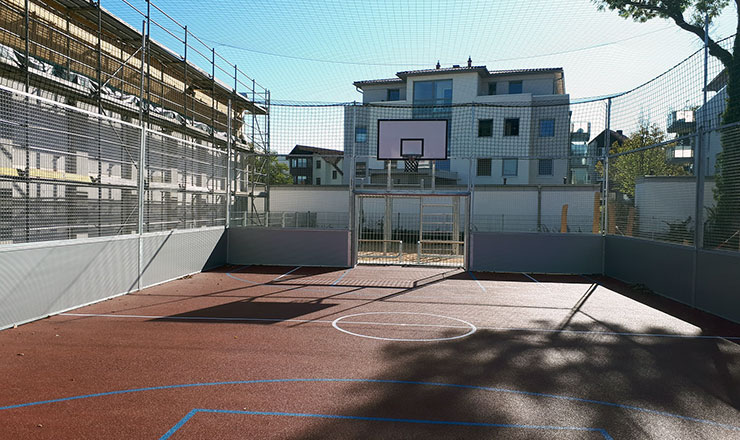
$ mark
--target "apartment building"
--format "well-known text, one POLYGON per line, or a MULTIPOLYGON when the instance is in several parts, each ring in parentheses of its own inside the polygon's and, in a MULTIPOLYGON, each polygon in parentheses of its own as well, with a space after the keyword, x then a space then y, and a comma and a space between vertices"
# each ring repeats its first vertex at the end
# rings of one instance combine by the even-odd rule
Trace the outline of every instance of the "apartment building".
MULTIPOLYGON (((355 175, 359 182, 374 183, 381 181, 385 163, 376 160, 377 136, 377 120, 382 119, 448 119, 448 160, 436 161, 436 181, 463 184, 471 179, 477 184, 544 184, 563 183, 569 175, 570 122, 569 97, 565 92, 563 68, 547 68, 500 70, 490 70, 485 66, 473 66, 470 58, 466 66, 440 67, 429 69, 398 72, 394 78, 357 81, 353 84, 363 95, 362 105, 347 106, 345 112, 345 152, 355 155, 355 175)), ((392 176, 399 181, 402 174, 409 171, 408 164, 399 161, 393 165, 392 176)), ((418 174, 429 174, 428 165, 421 162, 414 172, 418 174)))
POLYGON ((343 152, 337 150, 308 146, 296 145, 286 158, 288 161, 290 173, 294 184, 307 185, 335 185, 342 184, 344 172, 343 167, 343 152))
MULTIPOLYGON (((236 80, 246 83, 243 75, 235 76, 234 85, 227 85, 202 69, 185 56, 156 42, 97 4, 82 0, 66 0, 59 2, 9 0, 0 6, 0 86, 0 115, 5 123, 0 138, 0 203, 5 216, 0 233, 0 244, 124 234, 137 231, 138 170, 139 150, 142 143, 141 127, 146 127, 145 221, 144 232, 224 224, 226 193, 226 147, 230 140, 234 151, 260 148, 258 139, 265 138, 253 122, 255 117, 268 117, 267 93, 237 93, 236 80), (29 99, 15 90, 41 99, 29 99)), ((187 47, 176 50, 187 55, 187 47)))

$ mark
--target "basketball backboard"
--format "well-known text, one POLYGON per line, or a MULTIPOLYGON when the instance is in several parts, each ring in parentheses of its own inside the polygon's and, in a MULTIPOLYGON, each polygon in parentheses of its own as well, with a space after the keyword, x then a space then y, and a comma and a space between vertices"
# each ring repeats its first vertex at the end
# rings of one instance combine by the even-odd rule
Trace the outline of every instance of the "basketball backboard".
POLYGON ((424 160, 442 160, 447 159, 448 130, 448 120, 444 119, 380 119, 378 123, 378 139, 377 160, 403 160, 407 159, 424 160))

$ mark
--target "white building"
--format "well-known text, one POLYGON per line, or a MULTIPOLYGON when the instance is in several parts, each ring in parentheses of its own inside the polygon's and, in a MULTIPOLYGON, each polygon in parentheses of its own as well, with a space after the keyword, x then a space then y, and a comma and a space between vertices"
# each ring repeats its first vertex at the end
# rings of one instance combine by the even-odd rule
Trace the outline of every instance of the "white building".
MULTIPOLYGON (((362 105, 347 106, 345 118, 345 153, 356 155, 356 178, 367 183, 381 183, 385 163, 375 160, 377 149, 377 119, 449 119, 448 161, 437 161, 437 182, 465 184, 472 175, 476 184, 562 184, 569 174, 568 166, 570 118, 569 97, 565 92, 563 68, 546 68, 490 71, 484 66, 473 66, 468 59, 468 65, 422 70, 398 72, 395 78, 358 81, 353 84, 363 95, 362 105)), ((400 161, 393 165, 394 175, 403 173, 404 163, 400 161)), ((419 173, 425 173, 422 165, 419 173)))

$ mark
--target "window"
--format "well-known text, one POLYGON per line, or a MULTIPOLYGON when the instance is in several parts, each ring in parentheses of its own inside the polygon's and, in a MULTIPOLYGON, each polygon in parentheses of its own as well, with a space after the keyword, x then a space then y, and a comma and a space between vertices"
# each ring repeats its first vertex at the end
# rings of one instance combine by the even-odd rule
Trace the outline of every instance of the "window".
POLYGON ((477 162, 477 176, 491 176, 491 166, 492 160, 490 159, 478 159, 477 162))
POLYGON ((291 159, 291 164, 292 168, 305 168, 309 166, 309 163, 307 158, 295 158, 291 159))
POLYGON ((321 178, 317 177, 316 180, 316 185, 321 185, 321 178))
POLYGON ((413 102, 416 104, 451 104, 452 100, 452 80, 438 80, 436 81, 418 81, 414 82, 414 91, 413 102))
POLYGON ((540 122, 540 137, 553 137, 555 128, 554 123, 554 119, 541 119, 540 122))
POLYGON ((400 100, 400 89, 388 89, 387 92, 387 101, 396 101, 400 100))
POLYGON ((496 95, 497 89, 497 83, 495 82, 491 82, 489 83, 488 84, 488 95, 496 95))
POLYGON ((540 159, 538 163, 538 175, 543 176, 553 176, 553 159, 540 159))
POLYGON ((358 143, 363 143, 367 142, 367 127, 356 127, 355 132, 355 142, 358 143))
POLYGON ((316 169, 321 169, 321 160, 317 159, 316 162, 316 169))
POLYGON ((503 159, 502 172, 502 176, 516 176, 518 173, 518 158, 509 158, 503 159))
POLYGON ((307 176, 299 175, 294 178, 296 179, 295 182, 297 184, 306 184, 307 182, 307 176))
POLYGON ((523 93, 522 81, 518 81, 509 81, 509 94, 519 94, 523 93))
POLYGON ((366 175, 367 164, 364 162, 356 162, 355 176, 360 178, 364 178, 366 175))
POLYGON ((479 119, 478 136, 481 137, 491 137, 493 129, 493 119, 479 119))
POLYGON ((333 170, 332 173, 332 179, 336 180, 338 178, 338 174, 336 170, 333 170))
POLYGON ((504 136, 519 136, 519 118, 506 118, 504 121, 504 136))

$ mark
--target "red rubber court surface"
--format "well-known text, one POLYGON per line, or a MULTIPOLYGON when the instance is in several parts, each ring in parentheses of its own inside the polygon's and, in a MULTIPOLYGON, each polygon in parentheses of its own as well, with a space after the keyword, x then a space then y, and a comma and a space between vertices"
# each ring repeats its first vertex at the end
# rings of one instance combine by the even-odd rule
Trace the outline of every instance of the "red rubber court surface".
POLYGON ((740 331, 737 326, 601 277, 471 273, 448 269, 360 266, 349 270, 284 267, 231 267, 186 278, 0 332, 0 439, 181 439, 468 438, 555 439, 740 439, 740 331))

